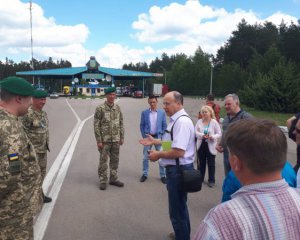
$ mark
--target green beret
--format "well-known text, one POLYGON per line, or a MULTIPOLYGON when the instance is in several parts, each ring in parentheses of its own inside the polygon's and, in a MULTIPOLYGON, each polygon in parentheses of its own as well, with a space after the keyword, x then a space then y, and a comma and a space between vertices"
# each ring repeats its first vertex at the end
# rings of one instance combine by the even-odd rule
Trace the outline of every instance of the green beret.
POLYGON ((116 88, 114 87, 110 87, 108 88, 107 88, 104 90, 105 94, 116 92, 116 88))
POLYGON ((5 78, 1 81, 0 82, 0 88, 4 90, 9 93, 16 95, 25 96, 32 96, 33 94, 34 89, 32 85, 26 80, 23 78, 13 76, 5 78))
POLYGON ((31 95, 35 98, 46 98, 47 96, 47 92, 43 90, 34 90, 33 95, 31 95))

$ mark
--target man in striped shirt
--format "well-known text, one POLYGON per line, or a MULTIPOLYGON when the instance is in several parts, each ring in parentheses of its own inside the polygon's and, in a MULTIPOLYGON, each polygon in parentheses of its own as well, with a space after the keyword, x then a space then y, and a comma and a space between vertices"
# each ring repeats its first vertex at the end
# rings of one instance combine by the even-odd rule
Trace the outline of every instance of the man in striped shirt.
POLYGON ((219 205, 212 209, 205 218, 199 227, 193 239, 228 239, 232 240, 239 239, 299 239, 300 233, 300 189, 291 188, 281 177, 281 171, 286 161, 287 145, 287 141, 285 136, 279 128, 272 122, 267 120, 251 119, 244 119, 231 124, 225 137, 228 144, 230 165, 233 171, 243 186, 239 191, 232 195, 232 200, 219 205))

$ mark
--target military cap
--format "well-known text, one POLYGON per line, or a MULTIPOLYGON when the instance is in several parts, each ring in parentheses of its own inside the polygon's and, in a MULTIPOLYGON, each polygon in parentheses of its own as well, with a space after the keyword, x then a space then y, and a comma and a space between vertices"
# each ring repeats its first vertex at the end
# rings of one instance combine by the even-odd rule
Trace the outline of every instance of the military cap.
POLYGON ((32 85, 26 80, 23 78, 13 76, 5 78, 1 81, 0 82, 0 88, 8 92, 9 93, 16 95, 25 96, 32 96, 33 94, 34 89, 32 85))
POLYGON ((34 90, 32 97, 33 96, 35 98, 46 98, 47 96, 47 92, 43 90, 39 90, 38 89, 34 90))
POLYGON ((104 90, 105 94, 116 92, 116 88, 114 87, 110 87, 108 88, 107 88, 104 90))

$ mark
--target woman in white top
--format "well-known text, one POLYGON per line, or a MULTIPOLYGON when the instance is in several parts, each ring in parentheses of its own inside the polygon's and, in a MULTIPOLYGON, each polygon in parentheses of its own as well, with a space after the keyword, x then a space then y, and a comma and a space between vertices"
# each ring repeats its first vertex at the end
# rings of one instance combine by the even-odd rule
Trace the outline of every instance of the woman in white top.
POLYGON ((196 124, 195 129, 197 141, 197 147, 199 163, 198 167, 202 175, 203 182, 204 180, 206 168, 206 162, 208 166, 208 187, 214 187, 215 183, 215 158, 217 153, 215 148, 217 144, 218 140, 221 136, 221 129, 219 123, 216 121, 214 112, 211 107, 206 105, 201 108, 202 119, 199 119, 196 124))

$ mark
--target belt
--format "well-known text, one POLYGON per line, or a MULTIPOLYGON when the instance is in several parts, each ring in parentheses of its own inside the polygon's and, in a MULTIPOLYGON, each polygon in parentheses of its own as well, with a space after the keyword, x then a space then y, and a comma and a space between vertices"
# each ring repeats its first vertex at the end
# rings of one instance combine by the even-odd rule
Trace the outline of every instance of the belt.
POLYGON ((167 169, 172 167, 176 167, 176 165, 168 165, 164 167, 167 169))
POLYGON ((158 135, 156 134, 148 134, 151 136, 155 138, 157 138, 158 135))
MULTIPOLYGON (((169 165, 165 166, 166 169, 170 168, 177 167, 176 163, 175 165, 169 165)), ((189 164, 193 165, 193 163, 189 163, 187 164, 181 164, 178 166, 182 167, 180 166, 191 165, 189 164)))

